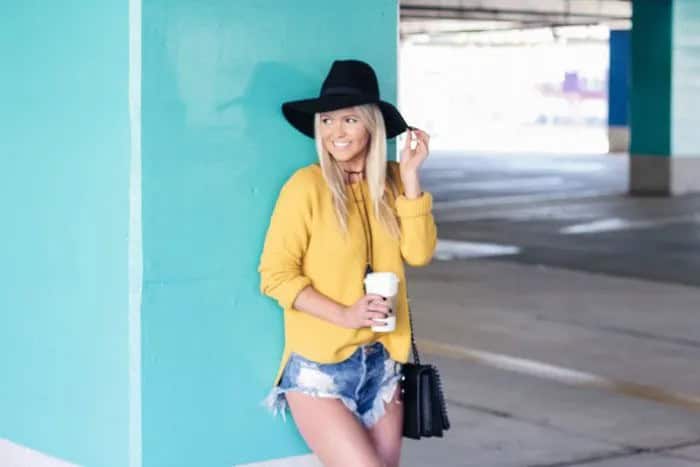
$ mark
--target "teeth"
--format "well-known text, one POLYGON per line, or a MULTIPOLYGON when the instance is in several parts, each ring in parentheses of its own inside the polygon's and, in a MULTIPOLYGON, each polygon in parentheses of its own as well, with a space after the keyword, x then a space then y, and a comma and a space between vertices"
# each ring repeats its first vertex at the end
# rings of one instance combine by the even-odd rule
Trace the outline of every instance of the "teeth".
POLYGON ((333 142, 333 145, 336 147, 346 147, 351 143, 347 142, 333 142))

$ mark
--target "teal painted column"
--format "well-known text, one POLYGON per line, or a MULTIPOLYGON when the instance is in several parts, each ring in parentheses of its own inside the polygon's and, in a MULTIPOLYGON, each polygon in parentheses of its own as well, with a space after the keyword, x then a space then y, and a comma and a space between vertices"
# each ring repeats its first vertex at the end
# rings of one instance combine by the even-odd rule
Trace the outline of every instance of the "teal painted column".
POLYGON ((1 134, 0 141, 0 209, 4 215, 0 240, 0 465, 78 465, 113 467, 133 466, 130 460, 130 433, 138 419, 133 417, 130 388, 138 374, 130 367, 129 294, 129 256, 131 144, 129 105, 129 3, 124 0, 50 2, 29 0, 5 3, 0 18, 0 103, 1 134))
POLYGON ((143 345, 143 466, 230 466, 309 453, 291 420, 273 419, 260 404, 273 382, 283 347, 283 316, 277 304, 259 294, 258 261, 272 208, 283 182, 294 170, 316 160, 314 145, 285 122, 279 108, 282 101, 316 95, 333 58, 358 58, 370 62, 378 72, 382 94, 395 102, 397 58, 397 1, 357 0, 353 2, 254 0, 237 1, 143 0, 143 232, 144 236, 143 345))
POLYGON ((700 90, 697 85, 700 75, 700 4, 692 0, 663 0, 655 1, 639 0, 634 2, 633 12, 632 47, 631 136, 630 163, 630 193, 642 195, 672 195, 700 191, 700 134, 696 131, 700 126, 700 115, 696 112, 700 105, 700 90))
POLYGON ((32 0, 5 9, 0 25, 2 123, 4 131, 0 142, 3 182, 0 189, 6 228, 0 230, 0 277, 4 286, 0 297, 0 464, 120 467, 233 466, 275 458, 294 466, 289 457, 309 453, 292 422, 273 418, 259 404, 271 387, 283 346, 282 314, 276 303, 260 295, 257 264, 272 207, 284 180, 296 169, 315 160, 314 144, 285 123, 279 108, 282 101, 316 94, 333 58, 358 58, 370 62, 378 72, 383 97, 396 101, 397 1, 356 0, 351 7, 317 0, 298 2, 271 0, 107 0, 94 6, 73 0, 54 6, 32 0), (338 34, 350 25, 361 27, 362 34, 338 34))

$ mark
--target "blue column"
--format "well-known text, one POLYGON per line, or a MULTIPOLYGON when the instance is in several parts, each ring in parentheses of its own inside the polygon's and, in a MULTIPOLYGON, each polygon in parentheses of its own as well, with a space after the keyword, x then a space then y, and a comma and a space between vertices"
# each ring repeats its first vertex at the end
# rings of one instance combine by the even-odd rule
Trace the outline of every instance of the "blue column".
POLYGON ((628 117, 629 105, 629 73, 630 51, 630 30, 614 30, 610 31, 609 50, 608 110, 608 120, 609 152, 627 152, 629 148, 629 121, 628 117))

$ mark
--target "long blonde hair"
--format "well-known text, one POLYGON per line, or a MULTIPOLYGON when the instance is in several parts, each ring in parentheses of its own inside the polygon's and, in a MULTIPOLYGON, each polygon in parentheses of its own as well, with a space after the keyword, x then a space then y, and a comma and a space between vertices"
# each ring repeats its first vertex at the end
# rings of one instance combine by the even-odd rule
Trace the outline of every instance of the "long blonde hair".
MULTIPOLYGON (((375 216, 392 237, 398 238, 400 233, 398 221, 388 201, 389 191, 396 197, 396 185, 392 178, 391 174, 387 174, 387 151, 385 123, 379 107, 375 104, 366 104, 355 107, 370 136, 368 151, 365 164, 365 173, 375 216)), ((320 133, 320 114, 316 113, 314 122, 316 147, 323 176, 331 192, 338 221, 343 232, 347 232, 349 204, 344 176, 342 170, 324 146, 320 133)))

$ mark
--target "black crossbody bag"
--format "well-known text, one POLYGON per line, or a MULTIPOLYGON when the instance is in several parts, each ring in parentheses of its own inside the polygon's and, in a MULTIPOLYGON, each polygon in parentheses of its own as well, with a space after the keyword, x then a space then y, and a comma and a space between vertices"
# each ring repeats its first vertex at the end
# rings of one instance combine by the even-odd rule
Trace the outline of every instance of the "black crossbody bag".
POLYGON ((412 439, 420 439, 424 437, 442 437, 444 431, 448 430, 450 426, 440 376, 436 366, 429 364, 421 364, 420 358, 415 340, 411 312, 409 306, 409 320, 411 331, 411 343, 414 363, 406 362, 402 367, 402 394, 404 410, 403 425, 403 436, 412 439))
MULTIPOLYGON (((403 424, 403 436, 408 438, 417 439, 424 437, 443 437, 443 432, 450 428, 440 377, 437 368, 433 365, 420 363, 420 359, 415 339, 411 314, 409 306, 408 312, 411 335, 411 344, 414 363, 408 362, 402 365, 402 375, 401 382, 404 411, 403 424)), ((371 265, 373 255, 371 250, 372 238, 371 224, 368 217, 366 227, 364 217, 366 216, 364 194, 361 199, 363 208, 360 214, 366 242, 366 264, 365 277, 374 270, 371 265)), ((353 188, 351 188, 353 200, 359 211, 358 201, 353 188)))

